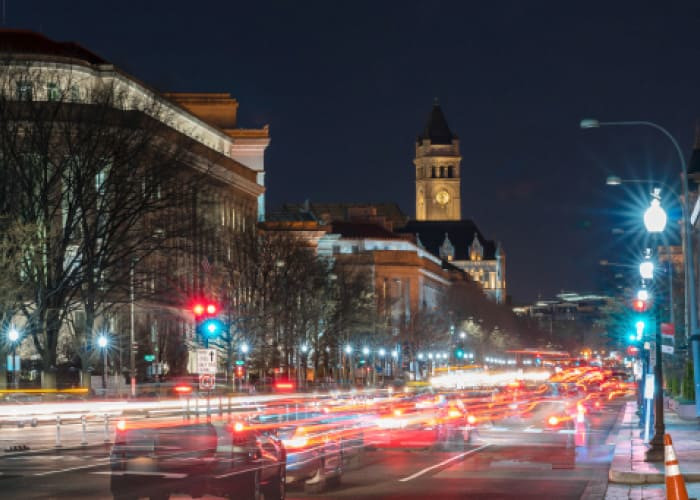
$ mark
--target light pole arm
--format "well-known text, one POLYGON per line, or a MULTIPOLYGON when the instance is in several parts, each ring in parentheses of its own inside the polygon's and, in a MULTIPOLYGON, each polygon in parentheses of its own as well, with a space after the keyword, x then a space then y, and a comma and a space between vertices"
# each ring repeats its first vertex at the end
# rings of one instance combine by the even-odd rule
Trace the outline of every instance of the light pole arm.
POLYGON ((665 128, 653 122, 647 121, 621 121, 599 122, 589 120, 587 125, 585 120, 581 122, 582 128, 593 128, 597 126, 645 126, 653 128, 665 135, 672 143, 676 151, 681 167, 681 181, 683 200, 682 206, 684 225, 683 244, 686 281, 686 307, 688 311, 688 322, 686 334, 691 343, 694 372, 694 381, 696 396, 696 416, 700 416, 700 336, 698 329, 697 307, 692 234, 692 228, 689 217, 691 212, 689 194, 687 165, 681 149, 675 137, 665 128))

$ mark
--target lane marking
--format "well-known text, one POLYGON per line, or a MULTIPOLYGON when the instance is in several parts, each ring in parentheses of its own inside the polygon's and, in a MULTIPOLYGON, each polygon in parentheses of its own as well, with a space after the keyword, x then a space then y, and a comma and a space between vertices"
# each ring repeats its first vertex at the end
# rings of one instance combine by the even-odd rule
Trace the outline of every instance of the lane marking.
POLYGON ((35 476, 45 476, 55 474, 77 470, 91 468, 100 467, 107 464, 109 461, 109 459, 103 459, 102 462, 104 463, 97 464, 93 464, 82 466, 73 467, 59 470, 49 471, 42 472, 33 474, 35 476))
POLYGON ((121 476, 133 475, 146 476, 157 476, 166 479, 182 479, 187 477, 187 474, 181 473, 152 472, 151 472, 149 471, 97 471, 90 474, 121 476))
POLYGON ((466 456, 477 452, 491 445, 492 444, 488 443, 481 446, 471 450, 459 454, 441 462, 417 472, 405 478, 399 479, 400 482, 406 482, 421 476, 437 468, 439 468, 454 461, 458 460, 466 456))

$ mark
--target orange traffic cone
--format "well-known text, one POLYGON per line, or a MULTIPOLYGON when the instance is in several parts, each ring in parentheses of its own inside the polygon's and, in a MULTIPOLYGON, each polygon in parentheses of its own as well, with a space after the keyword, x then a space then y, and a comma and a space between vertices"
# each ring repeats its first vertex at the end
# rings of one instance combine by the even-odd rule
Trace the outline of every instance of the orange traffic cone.
POLYGON ((672 445, 672 441, 669 434, 664 434, 665 471, 666 491, 666 496, 667 500, 688 500, 688 495, 684 480, 680 472, 679 463, 672 445))

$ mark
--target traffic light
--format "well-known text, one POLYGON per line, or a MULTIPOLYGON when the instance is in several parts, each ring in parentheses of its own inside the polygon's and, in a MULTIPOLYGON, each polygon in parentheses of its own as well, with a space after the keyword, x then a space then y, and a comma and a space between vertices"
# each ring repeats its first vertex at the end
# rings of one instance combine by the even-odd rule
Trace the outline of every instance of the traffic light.
POLYGON ((223 323, 217 318, 209 318, 201 323, 200 327, 200 331, 205 337, 210 339, 219 337, 223 331, 223 323))
POLYGON ((457 347, 455 350, 455 357, 458 359, 463 359, 464 357, 464 349, 461 347, 457 347))
POLYGON ((235 374, 237 378, 244 378, 245 376, 246 367, 243 365, 237 365, 235 368, 235 374))
POLYGON ((632 305, 633 309, 637 312, 643 312, 647 311, 649 307, 649 303, 648 300, 644 300, 640 298, 637 298, 633 300, 632 305))
POLYGON ((202 341, 205 347, 208 347, 208 340, 215 339, 220 337, 224 331, 225 327, 224 323, 218 317, 219 307, 214 301, 203 299, 198 299, 193 302, 191 309, 195 317, 196 330, 202 341))

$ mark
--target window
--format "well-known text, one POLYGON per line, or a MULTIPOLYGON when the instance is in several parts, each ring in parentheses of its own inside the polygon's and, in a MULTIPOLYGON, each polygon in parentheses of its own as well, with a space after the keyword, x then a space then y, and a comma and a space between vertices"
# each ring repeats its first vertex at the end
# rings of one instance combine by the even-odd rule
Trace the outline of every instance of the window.
POLYGON ((434 166, 432 167, 431 168, 431 176, 432 178, 436 178, 436 167, 434 166))
POLYGON ((48 84, 47 85, 47 100, 50 101, 56 101, 60 100, 60 92, 57 84, 55 83, 50 83, 48 84))
POLYGON ((17 100, 22 101, 31 101, 33 98, 33 87, 31 82, 22 81, 17 83, 17 100))
POLYGON ((453 178, 454 176, 454 167, 452 166, 448 166, 448 178, 453 178))
POLYGON ((72 85, 70 88, 70 95, 71 101, 76 102, 80 100, 80 94, 79 89, 77 85, 72 85))

